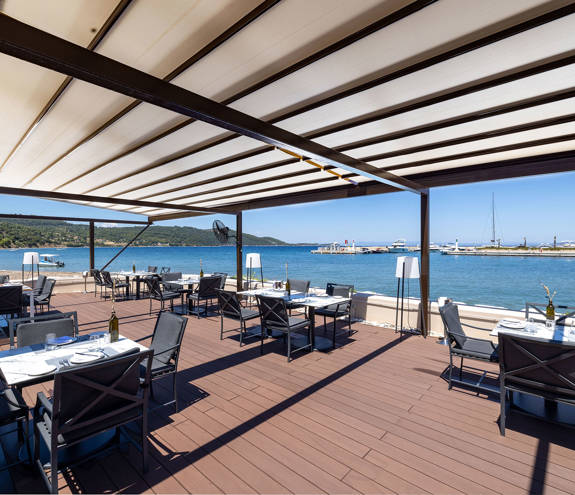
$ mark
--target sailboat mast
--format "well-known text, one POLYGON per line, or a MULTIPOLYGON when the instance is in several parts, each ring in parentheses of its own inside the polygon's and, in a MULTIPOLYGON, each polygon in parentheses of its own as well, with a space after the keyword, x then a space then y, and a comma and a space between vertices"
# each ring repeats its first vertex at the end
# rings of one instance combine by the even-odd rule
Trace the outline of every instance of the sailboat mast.
POLYGON ((495 210, 494 197, 494 193, 492 193, 492 237, 491 242, 494 243, 495 243, 495 210))

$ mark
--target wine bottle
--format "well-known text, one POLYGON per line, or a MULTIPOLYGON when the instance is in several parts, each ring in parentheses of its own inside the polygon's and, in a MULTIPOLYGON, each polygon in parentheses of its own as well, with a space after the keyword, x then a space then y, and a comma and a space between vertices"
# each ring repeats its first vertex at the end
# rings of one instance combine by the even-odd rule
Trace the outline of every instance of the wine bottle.
POLYGON ((114 309, 113 308, 108 324, 108 326, 110 338, 110 342, 117 342, 119 339, 119 320, 116 314, 114 309))
POLYGON ((549 300, 549 302, 546 308, 546 318, 549 320, 554 320, 555 318, 555 309, 553 304, 551 300, 549 300))
POLYGON ((287 279, 285 287, 289 298, 290 295, 291 297, 291 289, 289 279, 287 279))
POLYGON ((136 271, 135 263, 133 263, 132 270, 134 274, 136 271))
POLYGON ((203 268, 202 267, 202 262, 200 258, 200 278, 204 276, 203 268))

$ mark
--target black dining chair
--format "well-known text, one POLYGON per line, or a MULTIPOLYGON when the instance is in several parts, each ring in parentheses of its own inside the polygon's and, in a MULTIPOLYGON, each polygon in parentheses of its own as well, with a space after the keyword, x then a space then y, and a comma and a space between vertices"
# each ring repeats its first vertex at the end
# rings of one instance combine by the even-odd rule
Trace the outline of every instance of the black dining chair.
POLYGON ((15 316, 18 317, 22 316, 23 310, 23 299, 22 288, 21 284, 16 286, 8 286, 0 287, 0 315, 5 315, 11 318, 15 316))
POLYGON ((113 279, 109 271, 105 271, 101 270, 101 276, 104 283, 104 288, 105 292, 104 297, 107 298, 107 289, 110 289, 112 292, 114 297, 117 297, 119 291, 123 291, 124 299, 127 299, 128 283, 124 281, 117 279, 113 279))
MULTIPOLYGON (((150 391, 152 399, 154 397, 152 383, 154 380, 171 375, 173 380, 173 400, 160 405, 163 406, 175 404, 175 409, 178 413, 177 384, 177 375, 180 350, 184 333, 188 319, 175 313, 162 311, 158 315, 156 321, 149 348, 154 351, 150 372, 151 374, 150 391)), ((148 371, 145 364, 141 366, 143 374, 148 371)), ((139 341, 150 338, 148 336, 138 340, 139 341)))
MULTIPOLYGON (((51 493, 58 493, 59 452, 81 442, 115 428, 115 440, 120 441, 120 427, 141 420, 141 447, 144 473, 148 466, 148 405, 151 363, 153 350, 140 351, 138 347, 111 358, 100 361, 96 364, 68 368, 55 374, 53 386, 53 395, 50 400, 43 392, 39 392, 34 410, 34 463, 51 493), (40 442, 45 445, 51 457, 46 469, 40 458, 40 442), (145 363, 147 371, 142 379, 140 366, 145 363)), ((74 457, 74 465, 82 460, 74 457)), ((131 435, 126 435, 129 441, 133 442, 131 435)), ((86 460, 93 457, 92 453, 86 460)))
POLYGON ((156 274, 158 270, 158 267, 156 266, 148 266, 147 270, 149 273, 156 274))
MULTIPOLYGON (((29 463, 32 459, 28 438, 29 434, 29 409, 20 391, 15 388, 6 388, 0 391, 0 427, 3 431, 0 433, 0 437, 7 436, 17 431, 18 446, 26 445, 26 451, 29 463), (3 428, 15 423, 17 426, 16 430, 9 430, 5 431, 3 428)), ((3 471, 21 463, 21 459, 0 467, 0 471, 3 471)))
POLYGON ((47 279, 46 275, 40 274, 34 284, 33 291, 34 296, 39 296, 42 292, 47 279))
POLYGON ((223 340, 224 328, 224 318, 228 318, 239 322, 241 326, 225 332, 239 331, 239 342, 241 348, 244 338, 249 338, 260 337, 261 343, 261 352, 263 355, 263 347, 264 333, 262 328, 260 328, 260 335, 247 333, 247 322, 260 317, 259 311, 254 310, 243 307, 236 292, 219 289, 217 292, 221 321, 220 330, 220 340, 223 340))
POLYGON ((77 337, 79 332, 77 312, 72 312, 38 315, 33 318, 29 317, 14 319, 9 322, 9 329, 10 345, 12 349, 15 345, 19 348, 32 345, 44 343, 47 335, 50 333, 54 333, 56 337, 68 336, 71 337, 77 337))
POLYGON ((351 335, 352 331, 351 323, 352 303, 351 299, 354 289, 354 285, 348 285, 332 283, 328 283, 326 286, 326 294, 330 296, 338 296, 348 299, 339 303, 333 304, 323 308, 317 308, 315 311, 315 315, 323 316, 324 324, 324 330, 327 330, 327 318, 333 318, 333 334, 332 339, 334 348, 335 346, 337 323, 337 319, 342 318, 346 318, 348 325, 348 335, 351 335))
MULTIPOLYGON (((288 279, 291 293, 298 293, 307 294, 309 290, 310 284, 310 280, 288 279)), ((290 316, 293 309, 297 309, 303 307, 302 305, 294 301, 288 301, 287 306, 290 316)))
POLYGON ((10 281, 10 275, 8 274, 4 274, 0 275, 0 284, 2 284, 6 283, 10 281))
POLYGON ((51 299, 56 282, 55 280, 51 279, 47 279, 42 289, 42 292, 38 296, 34 296, 34 300, 35 306, 40 308, 43 312, 46 305, 49 312, 50 308, 51 299))
MULTIPOLYGON (((474 384, 463 381, 463 360, 465 358, 487 362, 498 362, 498 348, 492 341, 485 339, 480 339, 467 336, 463 329, 463 325, 460 319, 457 305, 452 302, 448 302, 440 307, 439 311, 446 330, 446 334, 449 341, 449 351, 450 363, 449 361, 448 389, 452 388, 453 383, 472 387, 487 392, 492 392, 491 389, 482 387, 482 383, 487 374, 487 371, 474 368, 469 368, 482 372, 478 382, 474 384), (454 358, 460 358, 459 379, 454 379, 452 375, 454 358)), ((481 328, 468 325, 464 326, 481 330, 487 330, 481 328)))
POLYGON ((168 273, 172 270, 171 269, 170 267, 162 266, 160 270, 160 275, 163 275, 168 273))
POLYGON ((105 287, 105 284, 100 271, 96 269, 92 269, 92 274, 94 281, 94 293, 96 298, 98 288, 100 288, 100 297, 101 299, 103 295, 103 291, 105 287))
POLYGON ((202 277, 200 280, 197 291, 189 294, 188 299, 189 309, 190 313, 196 312, 198 319, 200 316, 200 305, 203 300, 204 304, 204 314, 208 316, 208 302, 217 298, 217 292, 220 288, 221 282, 221 276, 210 276, 208 277, 202 277))
POLYGON ((162 289, 159 278, 155 277, 150 277, 145 279, 146 284, 148 288, 150 305, 149 314, 153 313, 152 312, 152 300, 160 301, 161 305, 160 311, 164 311, 165 301, 169 301, 171 310, 173 310, 173 300, 180 297, 180 293, 166 290, 162 289))
POLYGON ((278 331, 282 333, 286 344, 287 359, 289 363, 292 358, 292 354, 301 350, 313 350, 311 327, 311 322, 307 319, 298 318, 289 316, 285 300, 282 298, 278 298, 256 295, 260 315, 262 328, 262 333, 266 334, 274 331, 278 331), (300 331, 307 328, 307 335, 308 343, 292 350, 291 337, 300 331))

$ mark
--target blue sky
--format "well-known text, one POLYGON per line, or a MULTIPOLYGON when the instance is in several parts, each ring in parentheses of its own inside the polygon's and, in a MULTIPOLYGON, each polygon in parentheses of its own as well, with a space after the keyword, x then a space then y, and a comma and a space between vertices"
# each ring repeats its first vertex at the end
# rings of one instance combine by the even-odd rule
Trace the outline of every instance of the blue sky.
MULTIPOLYGON (((484 243, 491 239, 491 194, 495 192, 497 237, 505 244, 520 243, 525 235, 528 243, 552 242, 555 234, 558 241, 575 239, 575 225, 572 214, 575 198, 575 172, 431 189, 431 240, 435 242, 453 242, 457 237, 461 243, 484 243)), ((398 238, 404 238, 413 243, 417 243, 419 234, 419 198, 410 192, 381 195, 244 212, 244 231, 258 235, 268 235, 292 242, 342 242, 346 239, 364 243, 391 242, 398 238)), ((137 217, 104 210, 32 198, 0 196, 0 213, 10 213, 107 218, 135 218, 137 217)), ((214 215, 159 223, 159 225, 188 225, 200 228, 210 228, 214 215)), ((234 217, 217 216, 227 225, 234 229, 234 217)))

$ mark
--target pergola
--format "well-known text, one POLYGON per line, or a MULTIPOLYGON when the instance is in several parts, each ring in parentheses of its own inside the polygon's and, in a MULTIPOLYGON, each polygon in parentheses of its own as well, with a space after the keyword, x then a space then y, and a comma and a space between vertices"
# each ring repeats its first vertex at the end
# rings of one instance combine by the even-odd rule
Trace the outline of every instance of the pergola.
MULTIPOLYGON (((1 118, 0 125, 0 192, 61 200, 147 216, 147 222, 218 213, 236 215, 236 230, 242 234, 242 210, 401 191, 418 194, 421 199, 421 299, 425 323, 429 319, 429 189, 439 186, 575 170, 575 36, 575 2, 559 0, 468 0, 375 0, 349 1, 319 0, 173 0, 164 3, 139 0, 59 1, 4 0, 0 17, 1 118)), ((237 253, 238 286, 242 276, 242 245, 238 234, 237 253)))

